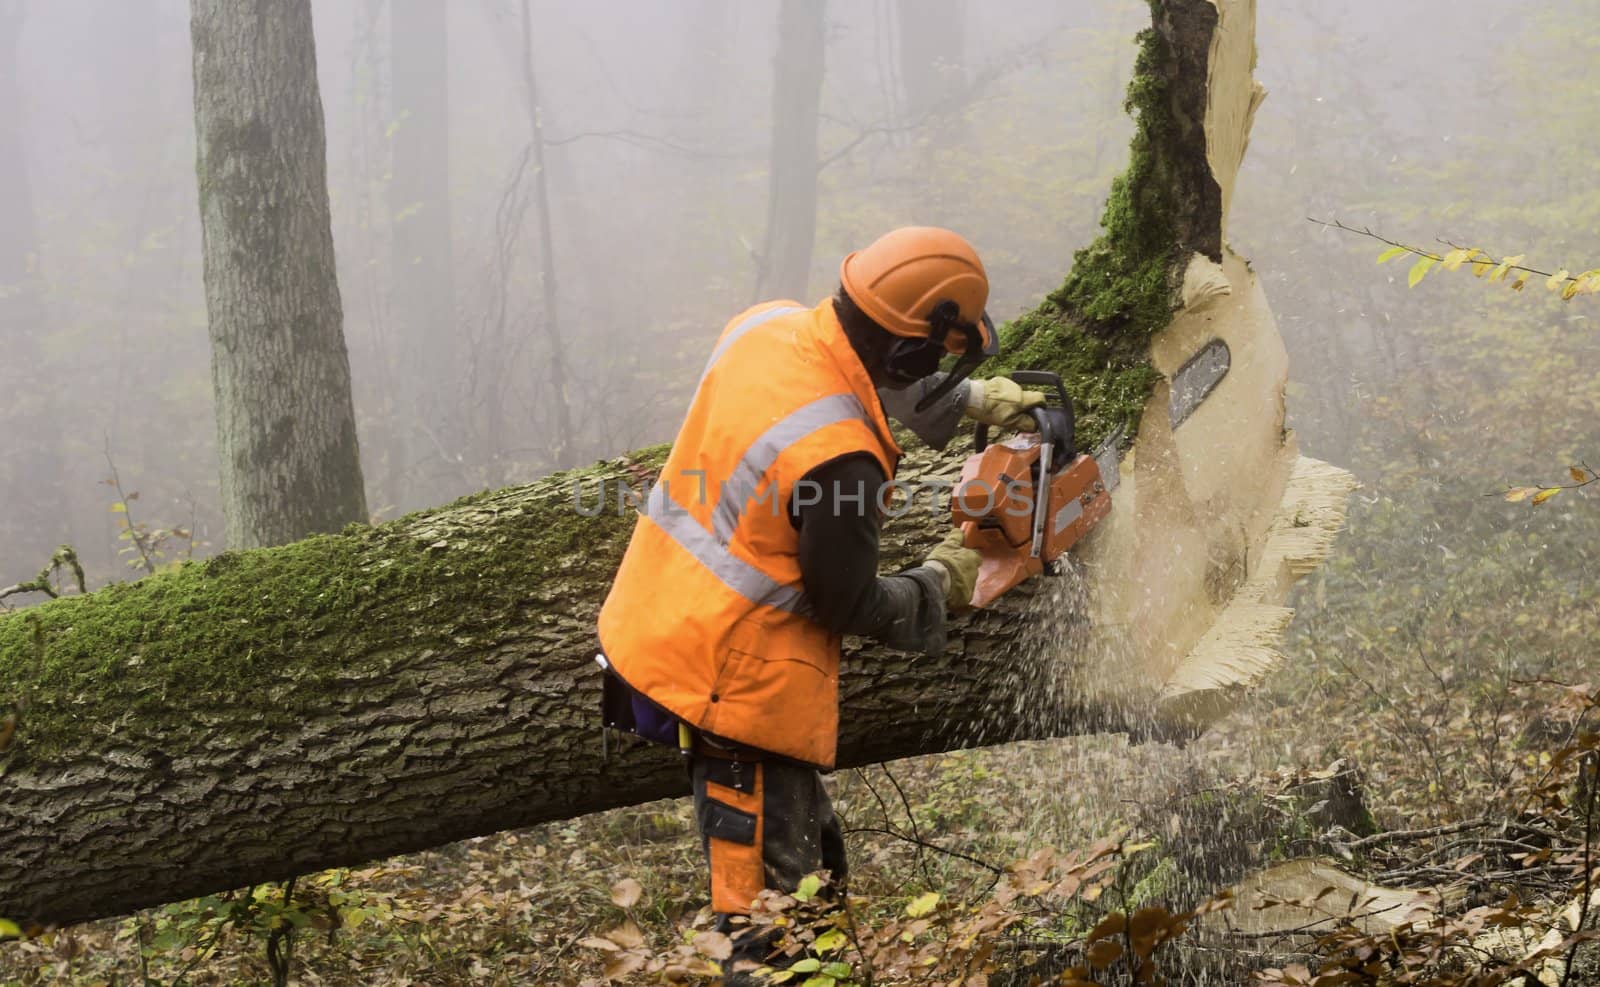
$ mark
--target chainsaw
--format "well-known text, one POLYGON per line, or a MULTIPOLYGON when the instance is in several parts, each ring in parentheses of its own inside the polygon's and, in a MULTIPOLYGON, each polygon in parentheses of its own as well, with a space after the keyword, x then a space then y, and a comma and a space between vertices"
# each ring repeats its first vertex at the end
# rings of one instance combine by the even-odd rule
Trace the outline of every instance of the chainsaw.
POLYGON ((1009 376, 1021 386, 1046 390, 1046 405, 1029 410, 1039 429, 993 445, 988 443, 988 427, 981 423, 974 428, 975 453, 968 458, 952 495, 952 521, 965 532, 965 546, 980 552, 981 562, 971 605, 983 608, 1020 583, 1041 572, 1088 533, 1111 510, 1111 493, 1119 483, 1117 452, 1120 431, 1108 439, 1094 455, 1079 453, 1075 445, 1073 407, 1059 374, 1021 370, 1009 376))

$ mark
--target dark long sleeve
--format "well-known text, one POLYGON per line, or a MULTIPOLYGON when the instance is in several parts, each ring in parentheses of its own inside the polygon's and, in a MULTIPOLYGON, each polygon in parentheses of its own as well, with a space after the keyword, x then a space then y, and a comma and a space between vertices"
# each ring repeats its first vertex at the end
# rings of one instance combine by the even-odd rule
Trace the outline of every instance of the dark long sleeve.
POLYGON ((969 380, 961 382, 922 413, 916 412, 916 405, 935 387, 945 379, 945 373, 937 373, 902 389, 880 388, 877 393, 887 416, 898 421, 934 450, 943 450, 961 426, 973 382, 969 380))
POLYGON ((945 647, 945 592, 941 574, 930 566, 918 566, 890 576, 877 575, 881 518, 876 499, 887 478, 878 463, 867 454, 845 456, 810 471, 796 488, 791 519, 799 531, 799 559, 804 587, 816 620, 834 632, 866 636, 901 650, 939 655, 945 647))

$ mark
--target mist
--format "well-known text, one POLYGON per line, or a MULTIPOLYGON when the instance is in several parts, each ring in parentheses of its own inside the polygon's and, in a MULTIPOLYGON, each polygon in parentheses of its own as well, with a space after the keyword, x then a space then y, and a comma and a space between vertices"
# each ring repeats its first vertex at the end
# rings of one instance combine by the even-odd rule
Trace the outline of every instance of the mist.
MULTIPOLYGON (((370 3, 314 5, 338 271, 370 506, 378 520, 672 436, 709 343, 731 315, 760 297, 829 293, 842 255, 898 223, 947 224, 978 243, 992 272, 994 314, 1008 317, 1040 299, 1092 235, 1108 180, 1125 164, 1129 124, 1119 107, 1144 6, 1133 2, 940 4, 940 18, 888 0, 827 7, 819 53, 780 33, 777 3, 531 4, 527 35, 519 3, 370 3), (772 195, 775 77, 818 67, 823 69, 813 128, 819 167, 813 204, 772 195), (769 227, 814 224, 814 243, 799 275, 774 272, 769 227), (545 173, 531 161, 536 116, 545 173)), ((8 132, 0 233, 10 283, 28 286, 6 298, 2 432, 11 439, 0 474, 4 575, 23 579, 62 541, 75 545, 99 582, 126 574, 108 480, 113 463, 138 521, 195 533, 167 549, 205 555, 222 547, 199 249, 186 3, 152 0, 138 4, 12 3, 5 8, 0 110, 8 132)), ((1488 3, 1438 9, 1281 3, 1262 10, 1259 75, 1269 91, 1239 186, 1231 234, 1266 279, 1300 384, 1290 410, 1307 449, 1369 472, 1373 464, 1349 457, 1365 401, 1434 357, 1418 326, 1440 322, 1431 291, 1405 293, 1352 260, 1353 244, 1303 220, 1338 216, 1413 235, 1533 238, 1554 259, 1597 255, 1592 225, 1492 219, 1512 189, 1488 175, 1525 176, 1530 208, 1554 206, 1582 180, 1567 134, 1518 121, 1530 91, 1501 83, 1554 12, 1529 19, 1488 3), (1470 161, 1482 180, 1466 187, 1436 177, 1470 161)), ((1495 478, 1554 451, 1502 435, 1482 468, 1495 478)), ((1454 311, 1492 303, 1469 290, 1447 300, 1454 311)))
MULTIPOLYGON (((835 291, 842 257, 902 224, 949 226, 973 242, 987 267, 996 322, 1015 318, 1046 298, 1093 237, 1134 131, 1123 102, 1150 7, 1140 0, 816 0, 559 3, 548 0, 314 0, 312 7, 338 285, 369 520, 378 523, 674 439, 718 333, 750 304, 785 297, 810 305, 835 291)), ((1277 0, 1258 9, 1256 78, 1266 87, 1223 232, 1258 276, 1288 351, 1287 424, 1299 452, 1349 470, 1361 481, 1333 554, 1296 594, 1283 671, 1191 748, 1097 736, 905 762, 913 804, 967 854, 1029 854, 1039 845, 1080 846, 1145 813, 1173 852, 1223 882, 1206 840, 1231 826, 1176 800, 1227 785, 1278 800, 1283 777, 1344 762, 1364 764, 1373 818, 1392 831, 1457 821, 1467 804, 1489 816, 1520 757, 1537 764, 1554 706, 1511 699, 1527 683, 1566 687, 1593 677, 1595 488, 1580 482, 1535 506, 1505 491, 1559 485, 1600 463, 1600 349, 1595 302, 1440 269, 1408 287, 1408 261, 1375 264, 1385 237, 1426 249, 1476 246, 1550 272, 1600 267, 1596 30, 1589 2, 1557 0, 1533 10, 1491 3, 1277 0)), ((0 587, 32 579, 62 544, 77 550, 90 591, 226 551, 200 215, 190 9, 186 0, 0 0, 0 587)), ((546 827, 525 840, 447 850, 453 867, 557 868, 577 838, 546 827)), ((871 786, 876 766, 833 781, 842 814, 892 814, 871 786)), ((571 918, 558 896, 530 939, 541 963, 571 918)), ((866 886, 901 888, 893 844, 866 862, 866 886)), ((592 856, 633 844, 633 823, 614 813, 591 825, 626 831, 592 856)), ((1042 623, 1058 658, 1075 603, 1042 623)), ((693 826, 678 806, 659 826, 687 846, 693 826)), ((0 595, 0 613, 42 602, 37 594, 0 595)), ((639 858, 668 875, 676 849, 639 858)), ((616 879, 637 863, 605 858, 616 879)))

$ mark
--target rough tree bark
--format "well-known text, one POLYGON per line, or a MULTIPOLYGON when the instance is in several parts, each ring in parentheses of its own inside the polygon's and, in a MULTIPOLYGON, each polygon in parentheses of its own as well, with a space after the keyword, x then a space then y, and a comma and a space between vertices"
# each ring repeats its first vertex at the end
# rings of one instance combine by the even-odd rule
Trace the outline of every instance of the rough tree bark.
POLYGON ((324 125, 317 80, 309 0, 194 0, 191 7, 198 180, 226 539, 233 549, 275 545, 367 518, 332 241, 326 178, 324 125))
POLYGON ((778 40, 774 61, 772 136, 766 229, 753 300, 806 297, 815 238, 817 200, 818 122, 824 67, 826 31, 826 6, 823 0, 783 0, 779 11, 778 40))
MULTIPOLYGON (((389 523, 263 550, 234 552, 136 582, 0 618, 0 697, 20 718, 0 765, 0 915, 64 923, 683 792, 682 766, 667 752, 600 736, 593 622, 633 523, 617 492, 643 489, 665 456, 659 447, 389 523)), ((1157 30, 1145 39, 1134 162, 1108 207, 1107 235, 1159 220, 1174 237, 1124 254, 1105 242, 1081 253, 1074 278, 1133 295, 1096 316, 1050 301, 1006 330, 1020 361, 1060 369, 1076 382, 1086 426, 1103 430, 1133 403, 1140 435, 1127 452, 1112 514, 1065 576, 1026 584, 995 608, 958 620, 943 658, 918 658, 859 643, 848 646, 842 671, 841 764, 851 765, 969 746, 1111 728, 1147 733, 1200 728, 1273 666, 1286 586, 1324 553, 1341 516, 1345 489, 1329 469, 1297 457, 1282 424, 1283 352, 1259 289, 1238 257, 1196 258, 1194 243, 1219 245, 1221 231, 1181 225, 1202 216, 1219 220, 1237 161, 1223 132, 1242 140, 1258 93, 1250 87, 1251 0, 1231 0, 1225 33, 1211 0, 1155 0, 1157 30), (1170 414, 1170 382, 1200 340, 1227 340, 1235 366, 1179 427, 1170 414), (1166 315, 1144 326, 1125 271, 1143 271, 1151 249, 1166 315), (1209 172, 1200 124, 1218 124, 1209 172)), ((918 557, 949 523, 939 498, 923 496, 885 530, 886 567, 918 557)), ((943 456, 921 449, 901 464, 904 481, 956 475, 962 449, 943 456)))

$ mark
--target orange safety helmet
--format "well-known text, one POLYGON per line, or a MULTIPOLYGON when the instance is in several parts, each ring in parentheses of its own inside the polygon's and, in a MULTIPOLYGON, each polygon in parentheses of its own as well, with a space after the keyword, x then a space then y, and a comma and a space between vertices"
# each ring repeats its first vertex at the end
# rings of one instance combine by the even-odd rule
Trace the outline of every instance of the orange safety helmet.
MULTIPOLYGON (((867 316, 895 336, 927 338, 933 330, 932 313, 941 301, 952 301, 959 310, 958 322, 980 327, 984 349, 992 346, 993 330, 983 317, 989 288, 987 274, 974 248, 960 235, 942 228, 912 226, 890 231, 862 250, 853 251, 841 262, 840 277, 844 289, 867 316)), ((944 342, 950 353, 964 353, 966 346, 966 333, 949 333, 944 342)))
POLYGON ((988 276, 974 248, 957 233, 937 227, 905 227, 889 232, 864 249, 850 253, 841 264, 841 285, 858 308, 878 325, 900 339, 884 358, 891 377, 904 383, 935 372, 942 351, 959 355, 960 359, 940 383, 925 394, 915 407, 918 412, 925 411, 972 373, 986 359, 999 353, 998 335, 985 310, 988 293, 988 276))

